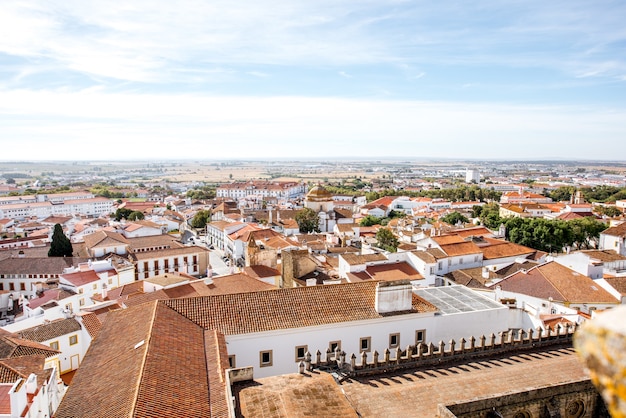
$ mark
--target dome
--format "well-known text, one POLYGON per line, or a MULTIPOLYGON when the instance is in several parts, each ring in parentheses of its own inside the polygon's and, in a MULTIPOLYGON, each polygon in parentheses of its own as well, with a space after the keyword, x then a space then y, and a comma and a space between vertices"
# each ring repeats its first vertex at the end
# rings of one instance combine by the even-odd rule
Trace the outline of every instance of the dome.
POLYGON ((332 200, 332 195, 322 186, 318 184, 309 191, 306 196, 306 200, 311 201, 327 201, 332 200))

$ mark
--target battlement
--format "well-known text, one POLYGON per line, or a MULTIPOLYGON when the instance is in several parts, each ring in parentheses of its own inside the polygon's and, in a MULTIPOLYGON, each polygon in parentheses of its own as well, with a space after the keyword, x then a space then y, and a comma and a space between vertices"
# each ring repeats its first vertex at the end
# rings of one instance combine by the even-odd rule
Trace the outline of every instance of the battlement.
POLYGON ((319 349, 313 359, 311 353, 307 352, 305 356, 305 360, 299 363, 299 372, 317 369, 337 372, 336 378, 343 380, 344 378, 377 374, 404 369, 420 367, 425 367, 460 361, 466 361, 474 359, 507 353, 521 352, 544 347, 571 345, 573 336, 577 329, 578 325, 562 326, 562 327, 542 329, 514 330, 477 338, 472 337, 468 340, 463 338, 458 341, 452 340, 446 345, 442 340, 436 345, 432 343, 408 346, 403 350, 399 347, 393 350, 386 349, 382 354, 375 351, 369 357, 367 352, 363 352, 359 355, 351 354, 347 363, 347 353, 338 350, 334 353, 328 349, 324 359, 319 349))

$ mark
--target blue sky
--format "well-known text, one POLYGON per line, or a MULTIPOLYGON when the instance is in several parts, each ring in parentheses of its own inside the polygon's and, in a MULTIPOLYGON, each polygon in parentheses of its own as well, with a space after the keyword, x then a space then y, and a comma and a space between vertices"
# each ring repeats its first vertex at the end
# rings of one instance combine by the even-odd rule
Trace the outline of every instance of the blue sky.
POLYGON ((236 2, 217 0, 135 0, 131 2, 114 0, 0 1, 0 143, 21 145, 0 156, 1 160, 214 158, 393 157, 475 159, 583 159, 624 160, 626 150, 626 1, 425 1, 261 0, 236 2))

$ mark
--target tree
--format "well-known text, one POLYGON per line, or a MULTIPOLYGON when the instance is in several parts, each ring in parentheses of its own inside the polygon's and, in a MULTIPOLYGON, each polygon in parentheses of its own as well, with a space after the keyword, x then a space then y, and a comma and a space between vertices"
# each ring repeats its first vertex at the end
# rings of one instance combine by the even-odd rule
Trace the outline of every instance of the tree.
POLYGON ((455 211, 455 212, 450 213, 441 218, 442 221, 451 225, 455 225, 460 222, 464 224, 464 223, 468 223, 469 221, 465 216, 460 213, 455 211))
POLYGON ((116 221, 120 221, 122 219, 128 219, 130 215, 133 211, 131 209, 123 208, 118 208, 114 214, 114 218, 116 221))
POLYGON ((371 215, 367 215, 360 220, 360 225, 365 227, 380 224, 381 220, 381 218, 371 215))
POLYGON ((194 216, 191 221, 191 223, 190 223, 193 228, 202 229, 206 227, 206 225, 209 221, 211 215, 211 211, 209 210, 199 210, 194 216))
POLYGON ((61 225, 57 223, 54 227, 51 245, 47 255, 50 257, 71 257, 73 252, 72 244, 69 239, 64 233, 61 225))
POLYGON ((377 243, 379 247, 391 252, 396 252, 398 247, 399 243, 397 239, 390 229, 386 228, 380 228, 376 234, 377 243))
POLYGON ((313 210, 309 208, 304 208, 295 215, 295 219, 299 227, 300 233, 320 232, 319 225, 319 221, 318 214, 313 210))
POLYGON ((609 217, 615 217, 620 216, 622 215, 622 211, 618 208, 615 206, 598 206, 594 209, 598 214, 603 215, 609 217))
POLYGON ((17 182, 12 178, 10 177, 6 179, 6 184, 14 184, 17 182))
POLYGON ((144 215, 141 211, 132 211, 128 216, 127 220, 132 221, 139 220, 143 220, 145 216, 144 215))

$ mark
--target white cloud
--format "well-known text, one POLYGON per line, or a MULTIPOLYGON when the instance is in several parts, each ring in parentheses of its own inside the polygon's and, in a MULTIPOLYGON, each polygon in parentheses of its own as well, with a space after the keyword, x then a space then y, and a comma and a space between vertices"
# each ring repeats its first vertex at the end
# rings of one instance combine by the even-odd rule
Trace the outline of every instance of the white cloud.
POLYGON ((5 91, 0 109, 0 118, 12 121, 3 126, 0 142, 19 144, 12 157, 38 159, 119 158, 121 153, 127 158, 221 158, 359 156, 420 156, 466 158, 526 158, 550 155, 566 158, 612 158, 625 152, 626 147, 621 139, 626 128, 626 112, 595 111, 574 107, 545 107, 459 103, 296 97, 218 97, 195 95, 106 94, 99 91, 67 92, 5 91), (87 150, 95 150, 95 155, 86 155, 87 150))

